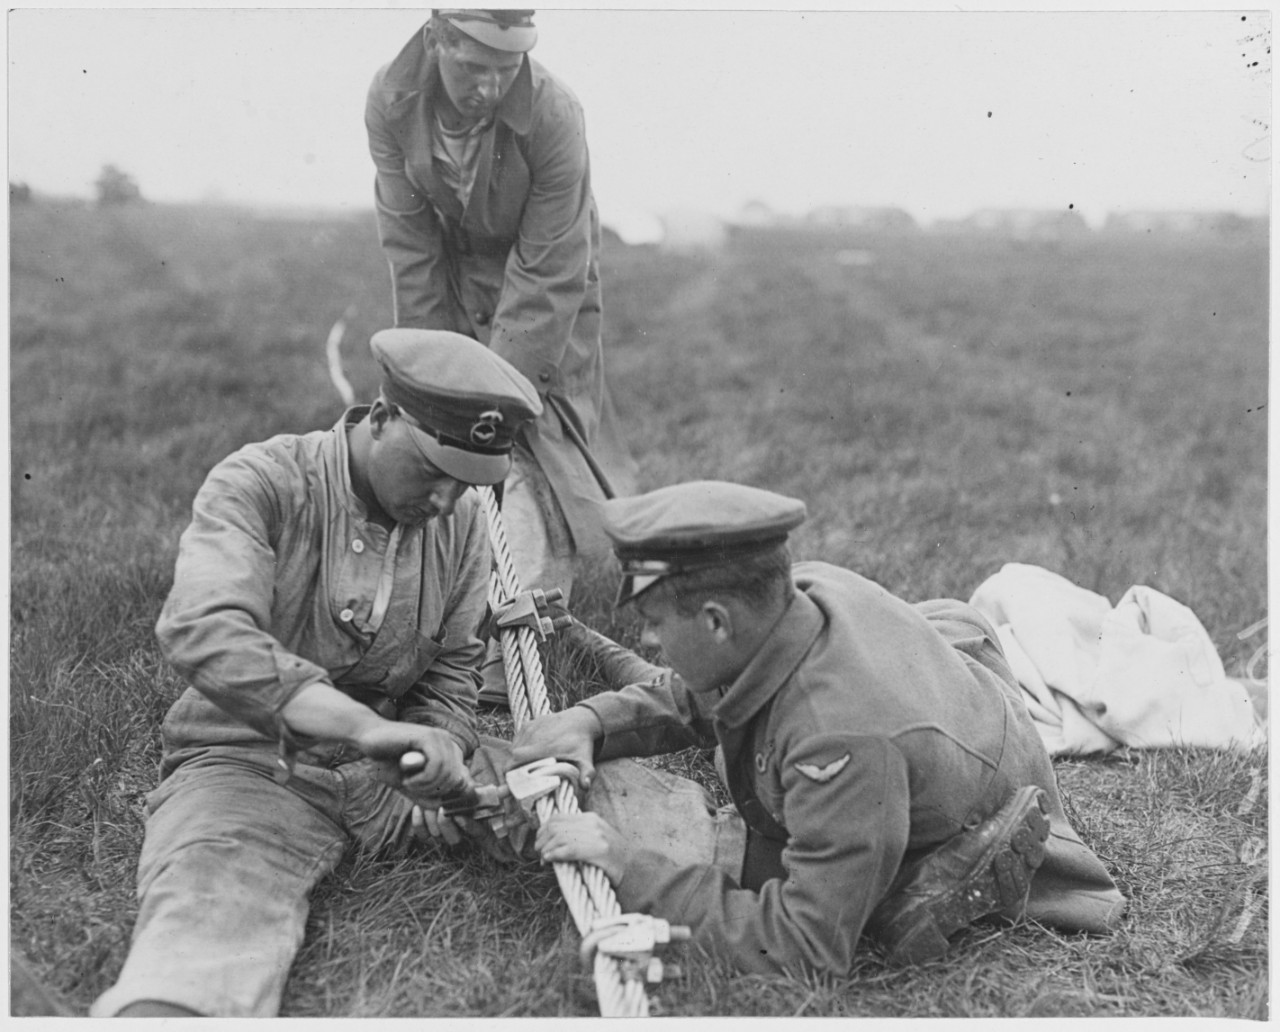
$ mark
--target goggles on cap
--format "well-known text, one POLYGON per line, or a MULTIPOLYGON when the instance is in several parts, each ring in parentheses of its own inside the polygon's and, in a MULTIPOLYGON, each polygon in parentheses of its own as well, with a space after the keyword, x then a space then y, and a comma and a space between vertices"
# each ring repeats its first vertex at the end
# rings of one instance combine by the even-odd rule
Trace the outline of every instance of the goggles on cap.
POLYGON ((619 607, 634 599, 651 587, 664 577, 679 571, 669 562, 661 560, 627 560, 622 562, 622 577, 614 603, 615 607, 619 607))
POLYGON ((621 566, 622 578, 615 600, 615 608, 632 601, 665 577, 731 565, 737 560, 770 551, 787 540, 787 533, 763 539, 729 545, 715 545, 704 547, 688 555, 670 559, 618 556, 621 566))
POLYGON ((532 49, 537 39, 537 31, 533 21, 534 9, 432 9, 432 18, 438 17, 448 21, 460 31, 478 41, 495 49, 511 52, 525 52, 532 49))
POLYGON ((479 21, 489 23, 505 29, 514 27, 525 28, 533 27, 534 9, 468 9, 432 9, 432 17, 439 16, 455 22, 479 21))

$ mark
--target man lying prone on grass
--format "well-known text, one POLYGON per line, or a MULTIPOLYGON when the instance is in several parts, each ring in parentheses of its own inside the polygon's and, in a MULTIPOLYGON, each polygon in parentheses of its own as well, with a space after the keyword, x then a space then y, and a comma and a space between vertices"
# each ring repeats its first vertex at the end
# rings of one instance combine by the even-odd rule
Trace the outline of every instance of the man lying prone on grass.
POLYGON ((1126 904, 1107 871, 1067 823, 1050 762, 990 625, 968 605, 949 599, 910 605, 853 572, 820 562, 791 564, 786 537, 806 517, 803 503, 760 490, 718 482, 695 482, 605 503, 605 526, 624 569, 618 604, 634 604, 643 620, 643 644, 659 646, 670 669, 657 668, 579 624, 568 632, 622 687, 526 725, 514 741, 514 764, 554 755, 579 765, 589 813, 551 818, 535 841, 545 861, 590 861, 611 876, 623 906, 691 926, 695 942, 749 972, 816 970, 844 974, 864 933, 877 941, 891 963, 919 962, 942 954, 952 933, 981 917, 1030 918, 1064 929, 1104 933, 1114 929, 1126 904), (736 805, 714 813, 701 786, 618 757, 654 755, 693 746, 717 745, 717 767, 736 805))
POLYGON ((372 406, 351 408, 330 431, 278 436, 243 448, 214 467, 196 497, 157 634, 164 654, 192 684, 165 717, 161 784, 151 795, 138 875, 139 912, 128 957, 116 984, 93 1004, 93 1016, 276 1015, 287 974, 303 936, 309 892, 352 847, 399 849, 427 836, 423 815, 504 766, 477 738, 475 715, 491 554, 483 511, 469 485, 501 482, 510 469, 513 432, 542 409, 535 389, 514 367, 471 338, 444 331, 397 329, 376 333, 371 344, 382 371, 382 393, 372 406), (421 761, 406 772, 406 753, 421 761))

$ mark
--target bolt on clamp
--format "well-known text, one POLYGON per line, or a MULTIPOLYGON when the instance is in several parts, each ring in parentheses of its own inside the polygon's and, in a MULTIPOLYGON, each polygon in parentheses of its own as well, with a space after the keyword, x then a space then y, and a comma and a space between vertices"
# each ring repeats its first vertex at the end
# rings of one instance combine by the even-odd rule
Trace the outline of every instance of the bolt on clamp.
POLYGON ((442 808, 442 814, 449 817, 462 816, 494 822, 495 831, 500 831, 505 824, 503 820, 503 802, 507 799, 514 799, 536 827, 536 801, 556 791, 562 778, 570 780, 576 787, 579 780, 579 769, 572 763, 547 757, 510 770, 505 773, 506 784, 502 786, 483 786, 447 802, 442 808))
MULTIPOLYGON (((628 979, 641 979, 651 984, 661 982, 665 972, 663 961, 654 954, 672 942, 689 940, 692 931, 686 926, 673 925, 664 919, 645 914, 629 913, 610 918, 603 918, 596 922, 584 938, 580 947, 580 958, 585 966, 590 966, 598 952, 616 960, 628 979)), ((672 974, 679 970, 671 965, 672 974)))
POLYGON ((535 807, 537 800, 556 791, 562 779, 568 779, 577 787, 580 772, 576 764, 548 757, 508 771, 505 775, 507 790, 530 818, 536 818, 535 807))
POLYGON ((567 618, 553 619, 547 615, 547 603, 559 601, 565 595, 558 587, 545 592, 540 588, 534 588, 528 591, 523 591, 514 598, 500 606, 493 615, 493 626, 500 631, 512 627, 527 627, 535 633, 540 641, 544 641, 559 628, 570 622, 567 618))

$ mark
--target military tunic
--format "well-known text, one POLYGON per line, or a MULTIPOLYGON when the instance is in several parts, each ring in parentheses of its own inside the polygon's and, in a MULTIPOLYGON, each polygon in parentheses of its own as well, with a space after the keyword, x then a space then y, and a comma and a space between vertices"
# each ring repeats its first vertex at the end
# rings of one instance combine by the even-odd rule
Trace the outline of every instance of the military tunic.
POLYGON ((602 497, 598 482, 565 427, 566 420, 582 435, 619 495, 632 490, 634 471, 605 381, 602 341, 599 220, 591 188, 583 112, 571 91, 528 57, 481 139, 475 180, 464 208, 433 162, 434 110, 444 91, 428 41, 430 27, 416 34, 375 77, 368 94, 365 123, 376 169, 376 205, 382 246, 391 267, 396 325, 449 329, 481 340, 523 372, 549 403, 538 420, 525 426, 525 440, 548 480, 580 554, 605 548, 597 506, 602 497))
POLYGON ((392 532, 371 521, 350 483, 346 430, 368 412, 364 406, 349 410, 331 431, 281 436, 245 446, 213 468, 194 501, 192 522, 181 538, 174 582, 156 628, 162 651, 191 685, 170 711, 164 726, 167 770, 177 765, 184 750, 214 744, 274 742, 287 733, 277 714, 297 690, 315 681, 331 684, 389 718, 437 726, 449 732, 468 755, 476 744, 475 710, 482 643, 477 634, 484 612, 490 550, 483 514, 473 491, 462 495, 452 516, 392 532))
POLYGON ((673 673, 580 703, 596 713, 605 731, 598 758, 657 754, 692 745, 720 745, 728 787, 754 838, 773 841, 780 852, 780 871, 752 892, 714 866, 680 866, 656 850, 633 851, 617 889, 625 908, 650 912, 693 926, 695 940, 747 971, 848 971, 857 939, 902 865, 991 816, 1017 788, 1034 783, 1048 792, 1051 830, 1044 863, 1033 880, 1028 916, 1070 929, 1107 931, 1124 910, 1124 900, 1098 858, 1086 848, 1067 822, 1048 759, 988 624, 964 603, 949 600, 910 605, 857 574, 823 563, 800 563, 793 568, 797 592, 782 618, 737 681, 723 689, 694 693, 673 673))

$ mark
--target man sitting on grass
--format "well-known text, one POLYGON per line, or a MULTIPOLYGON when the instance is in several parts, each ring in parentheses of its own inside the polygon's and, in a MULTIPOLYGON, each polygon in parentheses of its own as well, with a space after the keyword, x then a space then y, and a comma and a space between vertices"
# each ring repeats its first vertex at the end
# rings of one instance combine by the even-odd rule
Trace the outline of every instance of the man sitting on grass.
POLYGON ((1099 859, 1083 844, 1066 819, 1050 762, 989 624, 968 605, 947 599, 910 605, 855 573, 816 561, 792 565, 785 539, 806 515, 802 502, 741 485, 697 481, 605 504, 605 526, 624 569, 617 603, 635 605, 643 621, 643 644, 660 647, 670 669, 656 668, 578 624, 570 632, 615 683, 627 685, 526 725, 516 737, 512 759, 516 764, 551 755, 575 761, 589 787, 585 814, 552 818, 535 840, 545 861, 589 861, 610 875, 623 906, 691 926, 695 941, 748 972, 813 970, 845 974, 864 931, 877 940, 891 963, 921 962, 942 954, 952 933, 981 917, 1030 918, 1071 930, 1108 932, 1120 918, 1126 903, 1099 859), (737 807, 713 814, 699 785, 618 758, 715 744, 718 768, 737 807))
POLYGON ((474 724, 491 549, 482 510, 469 485, 501 482, 510 468, 513 433, 542 410, 536 390, 514 367, 471 338, 444 331, 397 329, 376 333, 371 344, 382 371, 382 395, 369 407, 352 408, 328 431, 282 436, 244 447, 214 467, 195 499, 192 522, 181 539, 174 581, 156 630, 164 654, 191 683, 164 720, 161 784, 151 795, 139 870, 139 911, 129 955, 117 983, 92 1006, 93 1016, 191 1015, 266 1016, 277 1014, 287 973, 303 937, 309 892, 352 846, 399 849, 437 829, 431 819, 444 797, 470 787, 485 767, 474 724), (415 773, 403 774, 399 763, 406 753, 420 754, 415 773))

